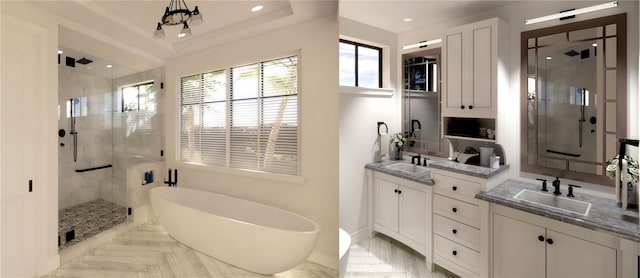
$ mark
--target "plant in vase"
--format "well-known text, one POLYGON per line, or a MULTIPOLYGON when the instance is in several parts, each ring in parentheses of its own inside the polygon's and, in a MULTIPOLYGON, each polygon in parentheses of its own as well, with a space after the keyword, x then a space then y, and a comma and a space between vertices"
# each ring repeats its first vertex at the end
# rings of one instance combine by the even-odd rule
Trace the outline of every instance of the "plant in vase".
MULTIPOLYGON (((628 155, 624 155, 624 158, 627 162, 627 172, 625 173, 626 177, 627 185, 627 195, 630 203, 638 204, 637 195, 637 187, 639 179, 639 166, 638 162, 632 157, 628 155)), ((617 155, 607 162, 606 173, 610 178, 615 179, 617 174, 619 159, 619 155, 617 155)))
POLYGON ((396 133, 392 136, 391 140, 391 144, 393 148, 392 156, 391 157, 396 160, 401 160, 403 155, 402 152, 403 147, 406 140, 401 133, 396 133))

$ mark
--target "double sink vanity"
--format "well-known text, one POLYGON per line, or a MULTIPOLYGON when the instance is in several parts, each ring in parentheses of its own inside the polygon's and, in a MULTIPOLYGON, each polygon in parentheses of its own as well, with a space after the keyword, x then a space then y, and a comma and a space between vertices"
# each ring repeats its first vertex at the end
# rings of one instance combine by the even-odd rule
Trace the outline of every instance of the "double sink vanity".
POLYGON ((637 210, 622 210, 614 200, 586 195, 577 190, 571 198, 567 197, 566 183, 561 186, 562 195, 541 191, 541 185, 508 179, 508 164, 496 169, 457 163, 441 158, 434 157, 429 160, 428 167, 412 165, 409 160, 373 162, 366 165, 369 190, 369 219, 371 236, 378 232, 394 238, 425 256, 427 265, 436 264, 462 277, 637 277, 640 248, 640 229, 637 210))

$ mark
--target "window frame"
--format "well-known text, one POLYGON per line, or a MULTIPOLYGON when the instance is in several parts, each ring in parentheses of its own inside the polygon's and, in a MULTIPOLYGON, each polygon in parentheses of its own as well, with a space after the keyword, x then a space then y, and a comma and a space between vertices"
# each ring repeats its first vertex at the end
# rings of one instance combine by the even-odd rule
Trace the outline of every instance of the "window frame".
MULTIPOLYGON (((155 87, 155 81, 153 80, 148 80, 150 81, 139 82, 141 83, 136 83, 120 86, 119 89, 121 97, 120 102, 120 113, 136 112, 145 111, 151 111, 149 110, 141 110, 140 107, 140 86, 149 85, 151 85, 155 87), (130 88, 132 87, 136 87, 137 89, 137 109, 135 110, 127 110, 125 111, 124 89, 126 88, 130 88)), ((157 108, 156 106, 156 110, 157 112, 157 108)))
MULTIPOLYGON (((302 175, 302 150, 301 146, 302 142, 301 94, 302 90, 301 83, 301 78, 302 70, 301 65, 302 55, 298 50, 268 57, 257 58, 250 62, 239 63, 218 67, 214 70, 204 70, 189 74, 180 74, 177 79, 176 109, 177 119, 175 136, 176 140, 176 149, 175 156, 176 162, 201 170, 243 175, 243 176, 260 177, 273 180, 302 184, 307 180, 302 175), (297 59, 295 67, 297 77, 295 82, 296 86, 296 93, 291 95, 297 97, 296 120, 296 143, 295 147, 296 155, 295 164, 296 166, 295 173, 285 173, 269 171, 265 171, 265 169, 250 169, 231 166, 232 157, 231 150, 230 141, 233 125, 231 124, 232 114, 232 93, 232 72, 234 68, 255 64, 261 69, 263 64, 272 61, 287 58, 293 58, 297 59), (224 102, 226 115, 225 138, 225 161, 220 165, 215 165, 201 161, 191 161, 183 158, 180 140, 182 125, 182 119, 181 110, 183 106, 182 100, 181 79, 185 77, 219 71, 224 72, 226 81, 225 88, 225 100, 219 102, 224 102)), ((260 129, 260 119, 265 115, 260 115, 258 121, 256 128, 260 129)), ((265 89, 259 86, 259 95, 265 89)), ((263 112, 259 102, 258 111, 263 112)), ((257 99, 264 98, 262 96, 257 99)))
POLYGON ((338 43, 343 43, 353 45, 355 46, 355 55, 354 53, 355 59, 355 66, 354 75, 355 83, 354 87, 360 87, 358 78, 359 74, 358 55, 358 47, 362 47, 378 51, 378 88, 383 88, 383 48, 367 44, 345 39, 340 38, 338 43))

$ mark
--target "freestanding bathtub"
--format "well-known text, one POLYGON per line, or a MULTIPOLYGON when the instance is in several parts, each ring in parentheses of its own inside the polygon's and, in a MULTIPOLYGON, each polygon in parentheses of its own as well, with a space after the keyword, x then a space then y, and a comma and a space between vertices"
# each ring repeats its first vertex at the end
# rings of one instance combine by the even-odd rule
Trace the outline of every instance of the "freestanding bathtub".
POLYGON ((262 204, 219 194, 184 188, 168 187, 158 187, 150 190, 151 205, 158 220, 166 229, 170 236, 188 246, 210 256, 235 266, 260 274, 272 274, 282 272, 292 268, 305 261, 315 246, 319 229, 318 225, 311 220, 287 211, 262 204))

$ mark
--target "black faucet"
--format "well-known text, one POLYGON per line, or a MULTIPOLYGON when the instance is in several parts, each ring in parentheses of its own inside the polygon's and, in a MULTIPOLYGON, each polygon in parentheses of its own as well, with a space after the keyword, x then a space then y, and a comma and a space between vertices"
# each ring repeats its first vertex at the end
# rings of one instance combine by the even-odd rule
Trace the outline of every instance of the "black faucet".
POLYGON ((552 183, 554 190, 553 194, 556 195, 560 195, 562 194, 560 190, 560 181, 558 177, 556 177, 556 178, 552 183))
POLYGON ((568 190, 567 197, 571 197, 571 198, 575 197, 573 193, 574 186, 575 187, 580 188, 581 186, 570 184, 568 184, 568 190))
POLYGON ((411 163, 414 164, 418 165, 419 167, 421 164, 420 165, 421 161, 421 155, 419 154, 415 156, 411 156, 411 163), (415 161, 417 158, 417 164, 415 161))
POLYGON ((178 174, 177 169, 174 169, 175 180, 172 180, 172 176, 171 169, 168 169, 168 181, 166 180, 165 179, 164 184, 166 184, 170 187, 177 187, 178 178, 178 174))
POLYGON ((542 187, 541 191, 545 192, 549 191, 547 189, 547 180, 538 178, 536 178, 536 180, 541 181, 542 181, 542 187))

